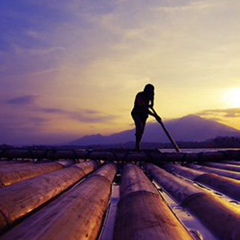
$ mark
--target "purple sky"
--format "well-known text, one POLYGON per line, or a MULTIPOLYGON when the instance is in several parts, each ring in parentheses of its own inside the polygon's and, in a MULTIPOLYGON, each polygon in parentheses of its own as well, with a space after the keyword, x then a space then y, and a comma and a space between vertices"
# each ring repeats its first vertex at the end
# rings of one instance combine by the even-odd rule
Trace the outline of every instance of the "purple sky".
POLYGON ((233 0, 115 0, 111 1, 81 0, 58 1, 54 0, 1 0, 0 5, 0 103, 1 110, 0 121, 0 143, 13 144, 49 144, 70 141, 88 134, 109 134, 133 128, 133 124, 130 114, 135 94, 143 89, 145 84, 151 82, 156 86, 155 108, 164 119, 176 118, 195 113, 207 118, 212 118, 240 130, 240 24, 240 2, 233 0))

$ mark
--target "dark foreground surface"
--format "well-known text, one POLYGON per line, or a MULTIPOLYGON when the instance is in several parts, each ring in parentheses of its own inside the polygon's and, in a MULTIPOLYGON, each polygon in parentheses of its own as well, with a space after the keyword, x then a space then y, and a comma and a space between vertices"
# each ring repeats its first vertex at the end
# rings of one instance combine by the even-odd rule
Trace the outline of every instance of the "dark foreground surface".
POLYGON ((54 149, 50 148, 42 149, 27 149, 9 148, 0 150, 0 239, 99 239, 103 240, 112 239, 157 239, 170 240, 205 239, 209 240, 222 239, 240 239, 240 209, 239 205, 240 197, 240 151, 236 150, 194 152, 188 153, 162 152, 157 149, 145 150, 139 152, 129 149, 54 149))

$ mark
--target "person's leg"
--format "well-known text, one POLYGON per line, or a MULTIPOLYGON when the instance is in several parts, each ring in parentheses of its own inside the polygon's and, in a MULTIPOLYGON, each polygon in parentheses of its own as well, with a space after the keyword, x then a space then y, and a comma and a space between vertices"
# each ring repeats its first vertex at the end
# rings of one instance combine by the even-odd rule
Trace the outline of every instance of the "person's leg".
POLYGON ((136 146, 135 146, 138 151, 140 150, 140 145, 144 130, 146 122, 146 119, 145 118, 141 118, 138 116, 133 116, 134 122, 135 122, 136 130, 135 134, 136 138, 136 146))

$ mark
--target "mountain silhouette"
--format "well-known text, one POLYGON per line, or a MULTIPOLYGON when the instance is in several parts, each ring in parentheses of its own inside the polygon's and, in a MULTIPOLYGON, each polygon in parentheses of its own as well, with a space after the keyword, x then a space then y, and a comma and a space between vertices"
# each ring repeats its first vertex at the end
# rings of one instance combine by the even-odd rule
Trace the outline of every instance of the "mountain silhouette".
MULTIPOLYGON (((208 120, 201 117, 197 115, 188 115, 178 119, 170 120, 163 123, 175 141, 195 142, 199 141, 203 141, 214 138, 219 137, 225 137, 229 136, 234 137, 240 137, 240 131, 236 129, 223 124, 217 122, 213 120, 208 120)), ((70 144, 75 145, 96 145, 115 144, 124 143, 128 142, 135 141, 135 129, 132 129, 106 136, 100 134, 94 135, 88 135, 71 142, 70 144)), ((168 143, 169 139, 167 138, 165 133, 159 123, 147 123, 142 142, 168 143)))

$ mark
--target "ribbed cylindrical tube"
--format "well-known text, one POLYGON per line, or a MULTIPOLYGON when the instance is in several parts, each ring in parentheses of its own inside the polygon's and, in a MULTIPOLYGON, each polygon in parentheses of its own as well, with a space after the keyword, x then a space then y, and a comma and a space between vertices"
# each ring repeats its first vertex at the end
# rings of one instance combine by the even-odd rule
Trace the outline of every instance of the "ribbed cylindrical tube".
POLYGON ((228 160, 224 160, 226 161, 221 161, 221 163, 225 163, 239 166, 240 165, 240 161, 228 160))
POLYGON ((1 165, 0 174, 0 187, 4 187, 12 185, 23 181, 29 179, 48 173, 62 169, 63 169, 63 165, 60 164, 56 162, 48 162, 44 163, 18 163, 14 164, 14 163, 5 167, 1 165))
POLYGON ((240 240, 240 231, 239 227, 240 221, 240 213, 238 208, 208 192, 196 187, 189 182, 183 180, 167 172, 152 164, 146 164, 145 168, 148 172, 154 179, 159 184, 179 203, 184 207, 194 214, 215 236, 222 240, 240 240))
POLYGON ((5 239, 10 240, 16 239, 21 240, 29 239, 34 240, 50 240, 48 239, 60 240, 91 239, 97 239, 103 222, 105 213, 108 205, 111 193, 111 186, 116 173, 116 166, 113 164, 107 164, 99 169, 85 180, 72 189, 63 196, 57 199, 50 204, 21 223, 2 236, 1 240, 5 239))
POLYGON ((211 167, 212 167, 228 170, 240 172, 240 166, 229 164, 223 163, 209 162, 205 162, 204 165, 211 167))
POLYGON ((221 151, 211 152, 189 153, 185 153, 171 152, 173 153, 153 151, 147 154, 143 152, 138 153, 130 151, 126 154, 126 150, 121 151, 119 148, 117 151, 113 151, 87 150, 89 149, 84 150, 74 149, 75 150, 67 149, 6 149, 0 153, 0 158, 15 159, 19 158, 26 159, 50 159, 54 160, 65 159, 85 159, 113 161, 123 161, 123 160, 128 162, 133 161, 149 161, 149 160, 157 162, 162 161, 179 161, 192 162, 197 161, 201 162, 210 161, 217 161, 233 159, 238 159, 240 155, 240 151, 221 151))
POLYGON ((187 164, 186 166, 190 168, 206 172, 211 173, 215 173, 219 175, 224 176, 235 179, 240 180, 240 173, 238 172, 233 171, 229 170, 220 169, 218 168, 210 167, 194 164, 187 164))
POLYGON ((163 168, 170 172, 177 174, 178 174, 192 180, 205 185, 228 196, 233 198, 234 199, 239 201, 240 199, 240 184, 238 180, 228 178, 228 177, 219 176, 219 175, 212 173, 207 173, 182 166, 178 164, 165 164, 163 168))
POLYGON ((137 240, 142 239, 161 240, 184 240, 193 239, 189 233, 185 228, 178 220, 166 204, 166 203, 159 194, 157 190, 141 169, 133 164, 126 164, 123 169, 120 190, 121 197, 118 205, 118 209, 115 228, 114 231, 114 240, 137 240))
POLYGON ((190 169, 186 167, 184 167, 178 164, 174 164, 168 163, 170 164, 165 164, 161 165, 165 170, 169 172, 178 174, 183 176, 189 179, 194 180, 195 180, 195 178, 204 174, 205 174, 204 172, 192 169, 190 169))
POLYGON ((0 231, 10 226, 18 220, 45 203, 70 187, 78 181, 97 168, 97 164, 93 161, 89 161, 89 162, 78 164, 74 166, 58 171, 44 175, 40 177, 25 181, 7 188, 0 189, 0 212, 4 217, 0 222, 0 231))

